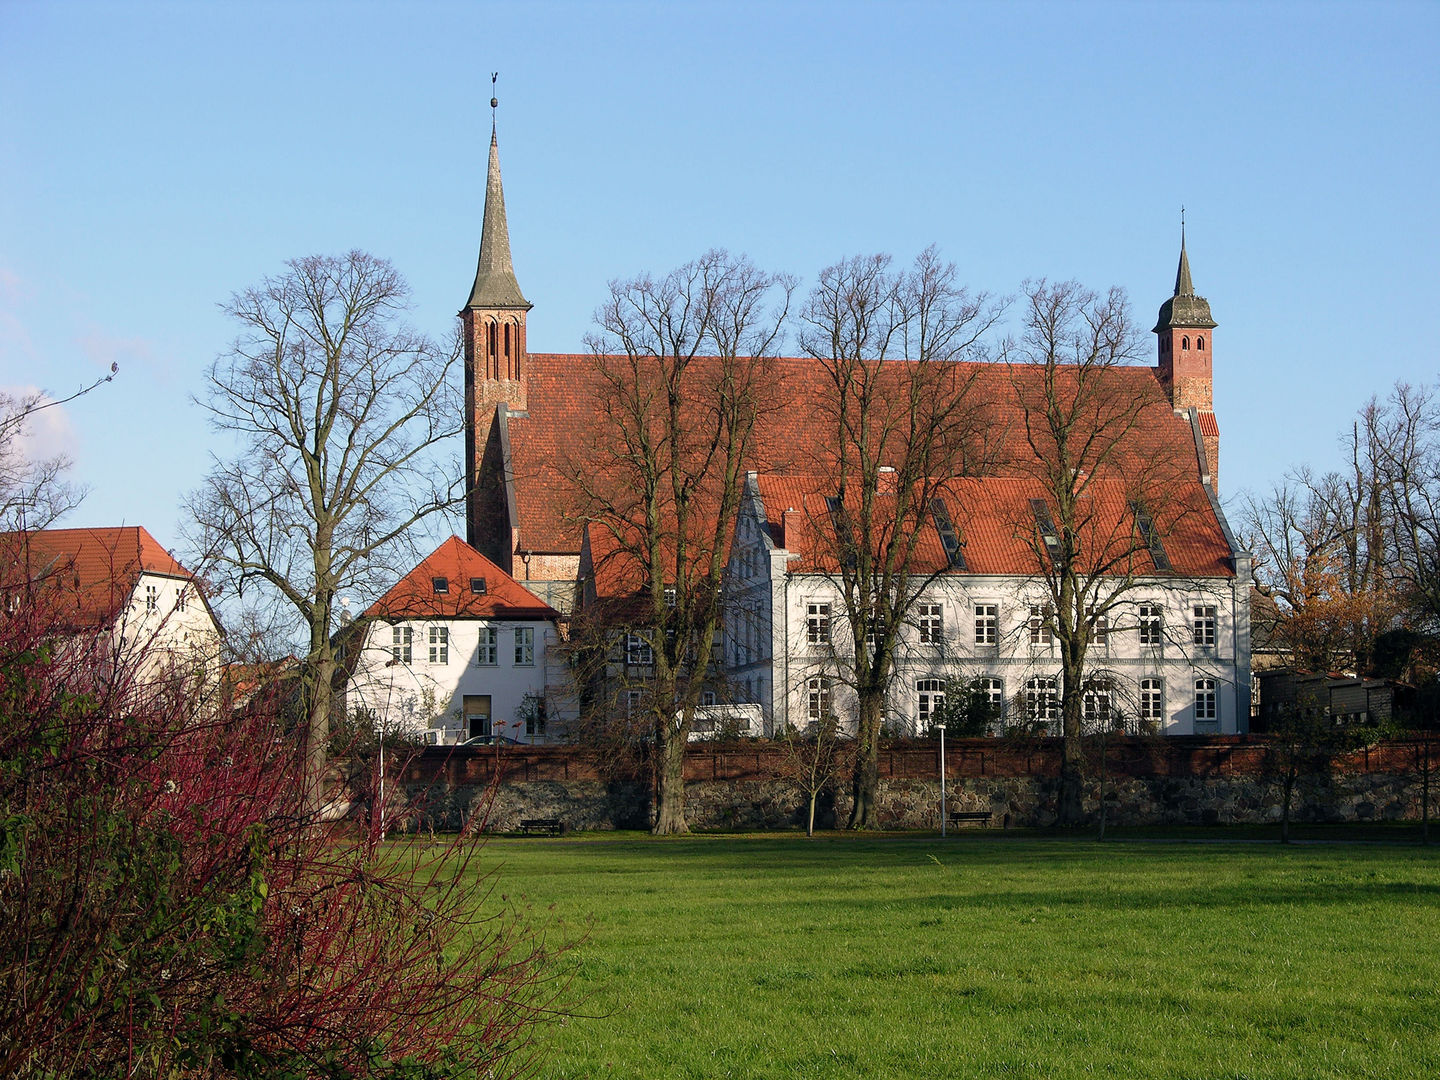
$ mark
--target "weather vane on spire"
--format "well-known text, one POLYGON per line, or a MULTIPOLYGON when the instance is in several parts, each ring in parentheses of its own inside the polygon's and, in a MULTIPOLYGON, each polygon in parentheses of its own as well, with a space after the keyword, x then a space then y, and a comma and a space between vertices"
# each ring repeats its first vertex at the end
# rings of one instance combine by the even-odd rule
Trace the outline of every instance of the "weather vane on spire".
POLYGON ((1185 207, 1182 203, 1180 210, 1181 214, 1182 236, 1182 242, 1184 237, 1185 227, 1185 207))

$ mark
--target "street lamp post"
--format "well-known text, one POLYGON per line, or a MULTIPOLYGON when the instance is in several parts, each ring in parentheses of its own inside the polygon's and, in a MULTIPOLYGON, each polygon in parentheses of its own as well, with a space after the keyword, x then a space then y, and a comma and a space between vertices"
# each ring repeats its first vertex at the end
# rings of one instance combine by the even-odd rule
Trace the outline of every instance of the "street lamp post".
POLYGON ((940 736, 940 810, 942 839, 947 836, 946 787, 945 742, 946 726, 942 723, 937 726, 940 736))

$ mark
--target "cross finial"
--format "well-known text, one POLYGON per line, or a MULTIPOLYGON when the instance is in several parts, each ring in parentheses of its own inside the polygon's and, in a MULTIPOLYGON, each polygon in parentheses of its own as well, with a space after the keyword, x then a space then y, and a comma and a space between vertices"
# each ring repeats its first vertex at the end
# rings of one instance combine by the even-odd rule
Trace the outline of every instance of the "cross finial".
POLYGON ((1180 211, 1182 230, 1182 242, 1183 244, 1185 229, 1185 206, 1182 204, 1180 211))
POLYGON ((492 136, 495 132, 496 126, 496 112, 498 105, 498 99, 496 96, 496 83, 498 79, 498 72, 492 72, 492 96, 490 100, 490 104, 492 109, 492 136))

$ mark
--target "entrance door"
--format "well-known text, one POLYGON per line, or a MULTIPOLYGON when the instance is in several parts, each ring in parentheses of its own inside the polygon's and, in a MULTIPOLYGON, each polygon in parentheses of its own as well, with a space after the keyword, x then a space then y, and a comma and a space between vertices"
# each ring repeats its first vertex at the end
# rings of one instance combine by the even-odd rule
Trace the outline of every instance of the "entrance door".
POLYGON ((491 734, 491 695, 464 695, 462 705, 467 739, 491 734))

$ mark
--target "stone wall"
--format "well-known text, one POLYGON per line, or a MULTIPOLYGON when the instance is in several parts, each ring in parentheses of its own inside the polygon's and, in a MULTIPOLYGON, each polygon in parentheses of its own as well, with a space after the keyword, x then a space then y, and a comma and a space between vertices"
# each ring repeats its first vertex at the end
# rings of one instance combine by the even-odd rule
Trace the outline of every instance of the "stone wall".
MULTIPOLYGON (((570 830, 646 829, 652 812, 649 780, 634 770, 614 771, 599 754, 573 748, 507 748, 503 750, 428 750, 405 764, 398 778, 420 819, 441 829, 455 829, 479 816, 489 831, 515 831, 524 818, 559 819, 570 830)), ((1103 780, 1097 753, 1090 763, 1086 811, 1096 818, 1103 798, 1108 823, 1119 825, 1251 824, 1279 822, 1282 794, 1271 748, 1263 738, 1240 736, 1210 739, 1116 740, 1106 748, 1103 780)), ((686 762, 687 819, 693 828, 738 829, 804 828, 806 796, 781 777, 783 749, 767 742, 744 742, 695 747, 686 762)), ((1058 783, 1059 747, 1052 739, 1017 745, 987 740, 957 740, 946 749, 947 794, 950 810, 990 811, 995 827, 1042 827, 1054 823, 1058 783)), ((1420 817, 1425 742, 1399 739, 1335 759, 1298 779, 1291 816, 1297 822, 1394 821, 1420 817)), ((886 744, 881 755, 879 817, 884 829, 936 829, 939 825, 939 757, 936 743, 911 739, 886 744)), ((823 793, 817 805, 817 827, 830 828, 844 821, 849 809, 848 790, 823 793)), ((1440 766, 1440 741, 1429 743, 1431 760, 1440 766)))

